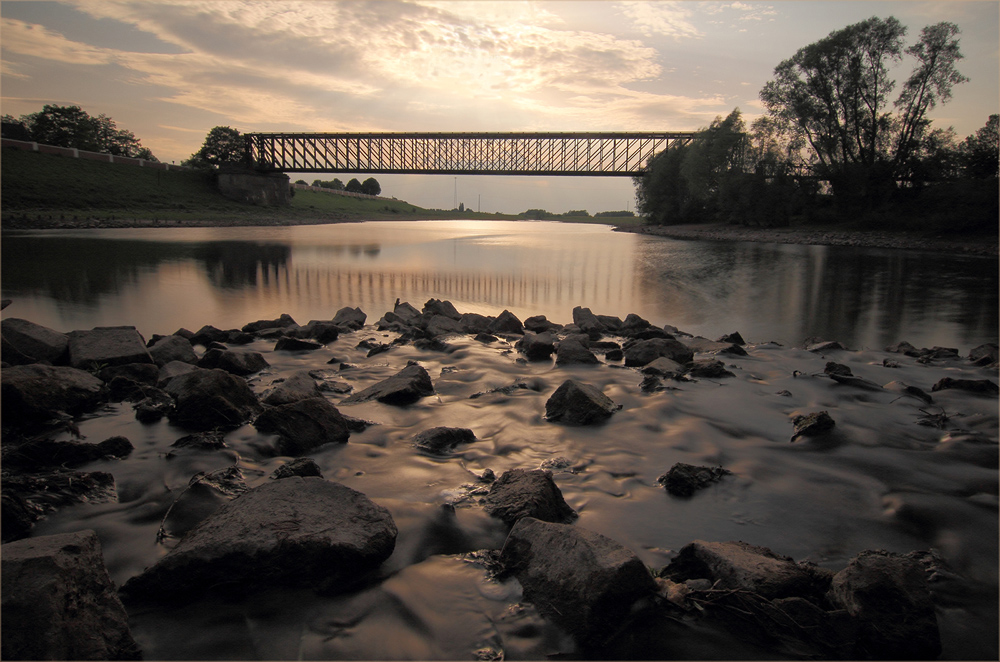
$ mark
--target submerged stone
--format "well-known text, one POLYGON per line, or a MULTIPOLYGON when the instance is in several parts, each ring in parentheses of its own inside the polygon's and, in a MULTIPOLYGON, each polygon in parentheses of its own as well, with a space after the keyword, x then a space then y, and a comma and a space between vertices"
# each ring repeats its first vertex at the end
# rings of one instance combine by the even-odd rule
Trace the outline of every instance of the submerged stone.
POLYGON ((551 471, 515 469, 505 472, 493 483, 488 494, 483 501, 484 509, 488 514, 501 520, 509 526, 525 516, 549 522, 569 522, 577 515, 565 501, 560 490, 553 480, 551 471))
POLYGON ((546 420, 559 422, 569 425, 589 425, 603 422, 621 407, 592 385, 567 379, 552 395, 545 404, 546 420))

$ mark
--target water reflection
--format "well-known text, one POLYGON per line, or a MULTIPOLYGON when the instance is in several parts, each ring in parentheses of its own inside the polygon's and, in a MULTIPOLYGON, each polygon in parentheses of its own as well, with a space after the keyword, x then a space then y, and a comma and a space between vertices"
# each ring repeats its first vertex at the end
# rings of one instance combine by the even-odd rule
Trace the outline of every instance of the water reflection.
POLYGON ((421 306, 429 297, 450 299, 462 311, 495 314, 506 307, 522 318, 542 313, 557 321, 570 322, 572 307, 583 304, 600 313, 623 316, 633 311, 652 321, 712 337, 738 329, 747 338, 797 344, 810 335, 840 340, 853 347, 878 347, 904 338, 917 345, 973 346, 997 338, 998 304, 996 260, 885 250, 719 242, 688 242, 610 232, 607 227, 541 223, 491 222, 366 223, 292 228, 231 228, 12 234, 3 240, 3 296, 18 302, 5 312, 62 330, 112 324, 136 324, 145 335, 209 323, 226 328, 286 312, 301 321, 328 319, 343 305, 363 307, 373 322, 399 298, 421 306))

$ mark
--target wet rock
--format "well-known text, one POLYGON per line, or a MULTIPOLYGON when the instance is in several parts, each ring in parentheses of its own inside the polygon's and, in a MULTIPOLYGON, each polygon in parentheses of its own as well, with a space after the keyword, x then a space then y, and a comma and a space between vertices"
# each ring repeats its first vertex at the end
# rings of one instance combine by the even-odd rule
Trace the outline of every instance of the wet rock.
POLYGON ((76 467, 97 460, 108 458, 124 458, 135 448, 125 436, 113 436, 97 444, 74 441, 59 441, 47 439, 33 439, 21 444, 10 452, 4 454, 4 464, 26 467, 76 467))
POLYGON ((28 537, 35 522, 40 516, 21 496, 12 490, 4 489, 0 495, 0 532, 2 532, 2 544, 28 537))
POLYGON ((68 334, 69 363, 73 368, 92 369, 105 366, 132 363, 154 363, 142 338, 134 326, 120 326, 116 327, 97 327, 88 331, 73 331, 68 334))
POLYGON ((195 433, 183 436, 175 440, 171 445, 172 448, 189 448, 199 450, 210 451, 221 450, 228 447, 224 440, 224 434, 220 431, 214 430, 195 433))
POLYGON ((165 416, 169 416, 175 410, 175 402, 172 396, 158 388, 146 391, 146 397, 138 401, 133 407, 135 411, 135 416, 138 421, 145 424, 154 423, 160 420, 165 416))
POLYGON ((230 344, 241 345, 249 344, 255 340, 255 336, 238 330, 227 330, 227 339, 223 342, 230 344))
POLYGON ((566 379, 556 390, 546 403, 546 419, 550 421, 556 421, 569 425, 590 425, 602 422, 616 412, 620 407, 593 385, 566 379))
POLYGON ((15 473, 4 475, 2 483, 4 493, 17 495, 28 505, 36 518, 64 507, 84 503, 104 503, 118 501, 114 476, 107 472, 98 471, 88 472, 60 470, 35 473, 15 473))
POLYGON ((791 420, 794 426, 794 430, 791 440, 793 442, 803 436, 811 437, 820 436, 829 432, 835 427, 835 422, 826 411, 809 413, 805 415, 797 415, 791 420))
POLYGON ((267 368, 269 364, 259 352, 240 350, 233 350, 209 349, 198 362, 198 367, 205 369, 220 369, 237 376, 247 376, 267 368))
POLYGON ((932 392, 950 389, 956 389, 979 394, 991 396, 997 396, 1000 392, 1000 387, 994 382, 987 379, 977 380, 957 379, 946 377, 941 379, 931 387, 932 392))
POLYGON ((599 364, 600 360, 573 335, 562 340, 556 349, 556 364, 561 366, 565 365, 582 364, 599 364))
POLYGON ((128 617, 105 567, 100 543, 94 530, 37 537, 4 544, 2 561, 2 655, 3 659, 70 660, 126 660, 141 659, 141 653, 129 630, 128 617))
POLYGON ((693 351, 683 344, 675 339, 669 338, 652 338, 644 340, 639 340, 624 347, 625 365, 629 367, 641 367, 660 357, 665 357, 680 364, 687 364, 693 360, 693 351))
POLYGON ((172 361, 178 361, 190 364, 197 364, 198 358, 189 340, 179 336, 166 336, 155 343, 149 350, 150 355, 157 366, 163 366, 172 361))
POLYGON ((652 327, 643 329, 630 333, 628 337, 634 340, 665 339, 675 339, 674 335, 666 330, 656 327, 652 327))
POLYGON ((741 346, 746 345, 745 341, 739 332, 734 332, 729 334, 724 335, 717 339, 717 342, 729 343, 741 346))
POLYGON ((546 522, 527 516, 514 526, 503 547, 501 560, 507 570, 516 576, 523 588, 526 599, 534 604, 544 616, 567 630, 585 647, 598 646, 614 633, 628 615, 631 607, 636 601, 655 592, 655 585, 646 567, 636 555, 613 540, 594 532, 569 525, 546 522))
POLYGON ((255 334, 265 329, 284 328, 298 326, 294 319, 289 314, 281 314, 279 318, 271 320, 260 320, 246 324, 242 327, 241 332, 249 334, 255 334))
POLYGON ((739 345, 734 343, 727 346, 717 351, 717 355, 718 354, 737 356, 748 356, 748 353, 739 345))
POLYGON ((414 347, 423 351, 447 352, 453 349, 452 347, 439 338, 420 338, 414 342, 414 347))
POLYGON ((313 476, 322 478, 321 469, 314 459, 307 457, 299 457, 279 467, 271 474, 270 479, 278 480, 298 476, 303 478, 313 476))
POLYGON ((392 312, 397 316, 406 324, 412 325, 420 318, 420 312, 416 308, 407 302, 400 303, 397 299, 392 312))
POLYGON ((522 334, 524 330, 522 323, 515 315, 505 310, 490 323, 487 331, 493 334, 522 334))
POLYGON ((271 405, 282 405, 310 398, 323 396, 309 371, 297 371, 276 386, 263 400, 264 404, 271 405))
POLYGON ((724 364, 718 360, 700 360, 693 363, 688 371, 689 376, 696 378, 713 379, 727 377, 735 377, 735 374, 725 368, 724 364))
POLYGON ((615 334, 619 333, 623 326, 623 321, 617 316, 604 315, 596 315, 597 319, 605 328, 610 334, 615 334))
POLYGON ((155 364, 143 363, 133 363, 107 367, 101 370, 97 373, 97 377, 107 383, 111 382, 117 378, 123 378, 141 385, 150 386, 156 386, 159 378, 160 369, 155 364))
POLYGON ((927 404, 933 404, 933 398, 920 388, 906 384, 900 381, 893 381, 883 386, 883 389, 918 399, 927 404))
POLYGON ((199 369, 197 366, 187 363, 179 361, 172 361, 159 368, 156 385, 161 388, 174 377, 189 373, 199 369))
POLYGON ((928 359, 949 359, 956 360, 960 358, 957 349, 937 346, 927 349, 921 350, 921 358, 928 359))
POLYGON ((905 341, 901 341, 893 345, 887 346, 885 349, 886 352, 895 353, 901 353, 909 356, 916 357, 920 356, 920 351, 913 345, 905 341))
POLYGON ((275 343, 274 351, 309 351, 321 348, 322 344, 318 343, 291 337, 282 337, 275 343))
POLYGON ((923 567, 915 560, 881 550, 869 550, 860 553, 849 565, 834 576, 829 595, 831 601, 845 609, 857 621, 859 628, 857 647, 861 656, 871 659, 893 659, 902 660, 935 659, 941 652, 940 634, 923 567))
POLYGON ((698 490, 707 487, 712 483, 719 480, 724 476, 732 473, 721 467, 696 466, 683 463, 675 463, 668 472, 657 478, 657 482, 663 485, 668 493, 681 497, 690 497, 698 490))
POLYGON ((6 337, 0 332, 0 356, 2 356, 2 366, 5 367, 15 365, 27 365, 39 362, 33 357, 23 353, 7 341, 6 337))
POLYGON ((440 336, 464 334, 465 330, 460 322, 450 317, 439 314, 435 314, 427 321, 426 332, 431 336, 440 336))
POLYGON ((801 597, 819 604, 830 585, 832 573, 814 565, 794 562, 791 558, 780 555, 765 547, 756 546, 741 541, 715 542, 695 540, 682 548, 674 559, 659 574, 677 583, 695 579, 709 579, 717 589, 738 589, 755 593, 769 600, 792 597, 801 597))
POLYGON ((483 501, 484 510, 488 514, 499 519, 510 526, 522 518, 529 517, 548 522, 569 522, 577 516, 565 501, 550 472, 539 470, 512 469, 505 472, 492 483, 488 494, 483 501))
POLYGON ((223 429, 234 428, 244 424, 260 412, 261 406, 245 380, 221 369, 199 369, 173 378, 164 385, 163 390, 173 396, 176 404, 169 417, 174 423, 195 430, 205 430, 218 427, 223 429))
POLYGON ((825 341, 814 339, 816 342, 811 342, 807 341, 806 348, 809 352, 818 353, 836 350, 847 350, 847 347, 836 341, 825 341))
POLYGON ((557 331, 562 328, 559 324, 547 320, 546 315, 537 315, 527 318, 523 323, 524 328, 535 333, 543 333, 549 331, 557 331))
POLYGON ((855 387, 871 391, 882 391, 883 387, 876 383, 858 376, 837 374, 838 373, 831 373, 828 376, 839 384, 855 387))
POLYGON ((997 343, 986 343, 970 350, 968 357, 969 361, 978 366, 988 366, 997 364, 1000 355, 997 343))
POLYGON ((367 316, 360 308, 342 307, 335 315, 332 322, 340 327, 352 330, 358 330, 364 326, 367 316))
POLYGON ((34 364, 5 368, 0 374, 0 406, 4 425, 21 426, 41 422, 51 418, 59 411, 74 415, 92 410, 107 400, 103 382, 89 373, 71 367, 34 364))
POLYGON ((157 541, 160 542, 168 538, 180 539, 214 513, 223 505, 231 501, 249 490, 242 472, 236 464, 209 472, 199 472, 190 479, 187 487, 173 502, 164 516, 157 534, 157 541))
POLYGON ((472 429, 451 427, 435 427, 418 433, 413 439, 413 443, 416 448, 434 454, 446 454, 460 444, 478 441, 472 429))
POLYGON ((645 393, 651 393, 665 390, 660 377, 650 374, 646 374, 643 378, 639 385, 640 390, 645 393))
POLYGON ((397 529, 389 512, 360 493, 345 486, 318 478, 293 476, 263 484, 226 504, 184 537, 169 553, 140 575, 127 581, 120 592, 128 599, 176 599, 190 598, 206 591, 231 590, 241 593, 261 586, 311 586, 322 592, 340 591, 355 585, 390 556, 395 546, 397 529))
POLYGON ((337 340, 341 331, 339 326, 330 321, 324 321, 312 320, 299 330, 297 336, 301 338, 312 339, 324 345, 328 344, 337 340))
POLYGON ((266 410, 254 421, 254 426, 263 433, 280 435, 274 449, 278 455, 299 456, 327 443, 347 443, 350 433, 343 417, 335 406, 322 397, 314 397, 278 406, 266 410))
MULTIPOLYGON (((204 325, 188 339, 192 345, 200 345, 207 348, 212 342, 222 343, 226 342, 229 336, 228 332, 217 328, 211 325, 204 325)), ((181 334, 173 334, 176 335, 183 335, 181 334)))
POLYGON ((588 308, 577 306, 572 311, 574 325, 578 327, 582 333, 586 334, 591 340, 597 340, 603 335, 609 332, 608 328, 604 325, 602 321, 588 308))
POLYGON ((464 333, 471 334, 478 334, 488 332, 490 324, 496 319, 494 318, 475 313, 464 313, 460 318, 459 323, 464 333))
POLYGON ((624 358, 624 352, 620 349, 614 349, 608 350, 605 354, 605 360, 613 362, 614 361, 622 361, 624 358))
POLYGON ((484 344, 490 344, 498 341, 499 339, 495 336, 488 333, 478 333, 473 339, 484 344))
POLYGON ((640 372, 647 375, 676 379, 680 377, 684 372, 684 367, 675 361, 664 357, 660 357, 655 359, 641 368, 640 372))
POLYGON ((422 311, 425 315, 441 315, 458 322, 462 316, 450 301, 444 301, 436 299, 430 299, 424 305, 422 311))
POLYGON ((831 361, 828 361, 825 366, 824 373, 829 376, 836 375, 849 377, 854 375, 848 366, 831 361))
POLYGON ((529 361, 540 361, 549 360, 552 354, 555 350, 555 339, 551 333, 544 333, 536 334, 530 331, 526 331, 523 338, 516 344, 516 348, 524 354, 529 361))
POLYGON ((363 390, 343 400, 340 404, 352 404, 376 400, 383 403, 400 406, 411 404, 422 398, 433 394, 434 390, 429 374, 422 366, 411 362, 397 374, 363 390))
POLYGON ((640 316, 631 312, 625 318, 618 332, 626 337, 630 337, 635 333, 651 328, 652 324, 640 316))
MULTIPOLYGON (((54 365, 67 363, 69 340, 67 335, 53 330, 47 327, 19 318, 8 318, 0 321, 0 331, 7 343, 20 353, 31 358, 33 362, 47 362, 54 365)), ((8 361, 7 350, 5 346, 4 359, 8 361)))

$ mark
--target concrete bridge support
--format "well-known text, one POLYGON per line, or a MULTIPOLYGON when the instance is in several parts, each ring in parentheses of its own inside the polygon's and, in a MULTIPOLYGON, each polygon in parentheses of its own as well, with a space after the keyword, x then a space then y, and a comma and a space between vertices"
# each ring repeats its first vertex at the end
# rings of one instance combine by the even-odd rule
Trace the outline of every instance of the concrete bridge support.
POLYGON ((222 166, 218 173, 218 190, 226 197, 230 199, 262 206, 282 206, 290 204, 290 186, 289 177, 283 173, 277 172, 262 173, 242 167, 222 166))

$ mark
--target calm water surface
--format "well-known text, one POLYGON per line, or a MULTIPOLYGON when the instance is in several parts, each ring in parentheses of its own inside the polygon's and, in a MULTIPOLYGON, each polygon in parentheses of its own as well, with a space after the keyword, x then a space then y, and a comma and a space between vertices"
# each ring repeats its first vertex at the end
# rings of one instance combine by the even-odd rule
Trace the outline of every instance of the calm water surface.
POLYGON ((299 322, 329 318, 342 306, 360 306, 374 321, 399 298, 420 307, 429 297, 451 300, 461 311, 494 314, 506 307, 521 318, 542 313, 557 322, 570 322, 574 305, 621 317, 634 312, 654 322, 712 338, 738 329, 748 339, 800 345, 806 337, 834 338, 852 347, 879 347, 905 339, 918 346, 953 346, 964 350, 998 338, 997 259, 932 255, 919 252, 813 246, 682 241, 613 232, 607 226, 542 222, 429 221, 425 222, 383 222, 271 228, 136 229, 12 233, 3 237, 2 293, 18 303, 4 312, 64 331, 101 325, 136 325, 145 336, 209 324, 225 329, 288 312, 299 322))

